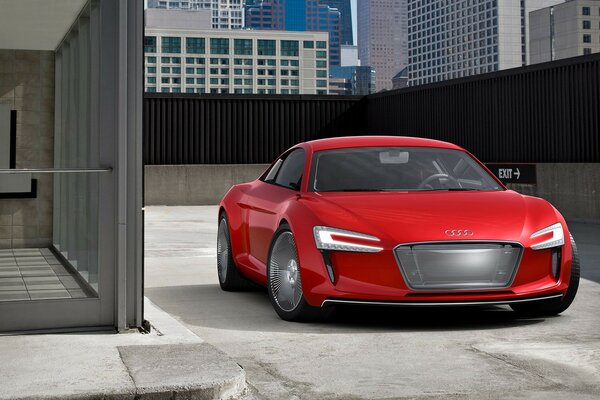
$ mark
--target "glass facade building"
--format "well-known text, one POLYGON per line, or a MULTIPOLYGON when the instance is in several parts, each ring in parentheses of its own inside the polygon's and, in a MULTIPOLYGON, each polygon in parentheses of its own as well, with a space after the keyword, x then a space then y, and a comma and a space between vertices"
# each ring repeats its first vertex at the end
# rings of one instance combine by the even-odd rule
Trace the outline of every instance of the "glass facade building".
POLYGON ((327 5, 338 10, 341 15, 341 34, 340 41, 341 45, 354 45, 351 2, 351 0, 327 0, 327 5))
POLYGON ((341 24, 342 18, 339 9, 330 7, 325 0, 315 0, 311 1, 299 0, 264 0, 252 5, 246 5, 246 27, 254 29, 320 32, 327 32, 329 36, 329 58, 331 66, 340 66, 341 24))
POLYGON ((348 66, 344 67, 334 67, 330 69, 331 86, 330 91, 333 94, 348 95, 356 95, 365 96, 376 92, 376 76, 375 71, 372 67, 366 66, 348 66))

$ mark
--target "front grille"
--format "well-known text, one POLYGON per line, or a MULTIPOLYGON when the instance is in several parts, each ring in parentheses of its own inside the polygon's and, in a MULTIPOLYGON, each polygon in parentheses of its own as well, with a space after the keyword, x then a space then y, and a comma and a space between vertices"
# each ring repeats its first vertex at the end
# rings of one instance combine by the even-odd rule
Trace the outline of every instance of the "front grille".
POLYGON ((427 243, 404 245, 397 246, 394 250, 400 270, 407 284, 411 289, 420 290, 470 290, 507 288, 512 282, 519 264, 523 250, 520 244, 510 243, 451 242, 453 243, 427 243))

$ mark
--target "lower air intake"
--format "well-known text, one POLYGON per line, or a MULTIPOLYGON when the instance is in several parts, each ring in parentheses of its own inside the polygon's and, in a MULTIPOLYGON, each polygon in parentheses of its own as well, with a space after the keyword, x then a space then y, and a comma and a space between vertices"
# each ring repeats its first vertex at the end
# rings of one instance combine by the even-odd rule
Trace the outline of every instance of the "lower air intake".
POLYGON ((398 245, 394 250, 401 272, 408 286, 416 290, 471 290, 505 288, 509 286, 512 282, 519 264, 522 252, 522 246, 510 243, 433 243, 429 244, 398 245))

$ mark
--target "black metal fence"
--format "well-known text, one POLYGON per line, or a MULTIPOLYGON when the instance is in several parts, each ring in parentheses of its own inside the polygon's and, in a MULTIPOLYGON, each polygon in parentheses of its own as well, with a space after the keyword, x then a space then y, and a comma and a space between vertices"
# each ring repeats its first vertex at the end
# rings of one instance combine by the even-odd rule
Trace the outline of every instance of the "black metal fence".
POLYGON ((318 96, 290 96, 216 95, 172 95, 146 94, 144 101, 144 159, 146 164, 194 164, 269 163, 286 149, 299 142, 343 134, 351 135, 366 131, 366 114, 365 103, 360 97, 318 96))
POLYGON ((369 96, 367 104, 368 114, 368 125, 370 133, 418 136, 453 142, 469 150, 487 162, 600 162, 600 55, 592 55, 497 72, 478 76, 369 96))
POLYGON ((384 134, 428 137, 452 142, 468 149, 486 162, 600 162, 600 55, 597 54, 428 85, 377 94, 365 97, 313 96, 199 95, 174 95, 146 94, 144 102, 144 156, 146 164, 191 164, 268 163, 285 149, 298 142, 325 137, 362 134, 384 134))

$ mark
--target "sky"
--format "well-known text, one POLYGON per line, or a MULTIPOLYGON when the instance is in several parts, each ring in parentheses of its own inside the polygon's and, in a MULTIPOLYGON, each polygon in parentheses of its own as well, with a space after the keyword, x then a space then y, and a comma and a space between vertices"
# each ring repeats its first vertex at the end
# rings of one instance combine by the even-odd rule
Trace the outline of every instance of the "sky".
POLYGON ((357 6, 357 0, 351 0, 352 12, 353 26, 354 44, 357 45, 357 16, 356 12, 357 6))

